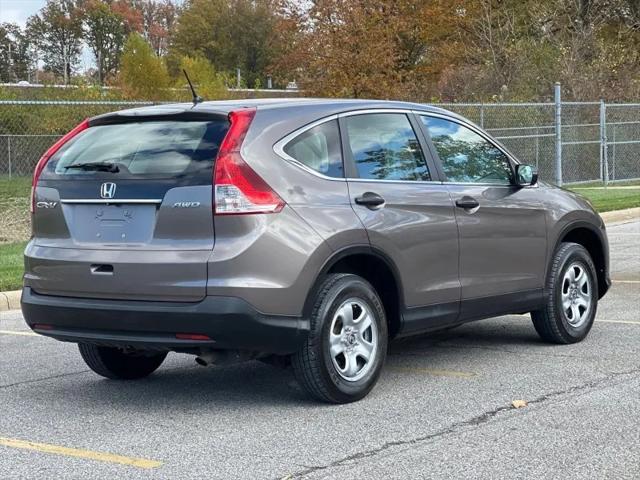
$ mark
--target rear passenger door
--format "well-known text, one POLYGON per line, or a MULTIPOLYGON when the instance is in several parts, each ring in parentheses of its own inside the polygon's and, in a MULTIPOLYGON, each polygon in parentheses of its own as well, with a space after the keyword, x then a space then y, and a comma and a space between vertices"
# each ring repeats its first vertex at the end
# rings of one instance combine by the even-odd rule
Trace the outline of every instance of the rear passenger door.
POLYGON ((371 246, 389 256, 398 269, 404 294, 403 333, 411 333, 455 322, 458 315, 460 288, 458 276, 458 250, 457 231, 451 199, 446 187, 438 180, 432 159, 425 154, 424 141, 416 120, 411 112, 397 111, 359 111, 341 115, 340 122, 350 197, 354 210, 366 228, 371 246))
POLYGON ((478 129, 459 120, 436 115, 419 115, 437 154, 445 183, 454 203, 459 233, 460 253, 460 280, 462 289, 461 318, 465 319, 520 310, 524 311, 538 305, 542 294, 546 261, 546 229, 545 214, 537 187, 520 187, 514 183, 513 164, 508 155, 478 129))

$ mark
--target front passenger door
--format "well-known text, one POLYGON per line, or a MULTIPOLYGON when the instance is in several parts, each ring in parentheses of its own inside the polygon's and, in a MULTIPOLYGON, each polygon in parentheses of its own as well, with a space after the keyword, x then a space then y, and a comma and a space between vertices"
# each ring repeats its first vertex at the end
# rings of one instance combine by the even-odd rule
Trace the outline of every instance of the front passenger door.
POLYGON ((542 294, 546 261, 546 233, 545 212, 540 201, 538 188, 516 186, 513 176, 513 166, 508 156, 478 129, 460 121, 439 116, 421 115, 420 118, 427 130, 440 162, 446 185, 456 206, 455 210, 459 233, 460 253, 460 279, 462 291, 461 320, 484 315, 529 308, 538 305, 542 294))

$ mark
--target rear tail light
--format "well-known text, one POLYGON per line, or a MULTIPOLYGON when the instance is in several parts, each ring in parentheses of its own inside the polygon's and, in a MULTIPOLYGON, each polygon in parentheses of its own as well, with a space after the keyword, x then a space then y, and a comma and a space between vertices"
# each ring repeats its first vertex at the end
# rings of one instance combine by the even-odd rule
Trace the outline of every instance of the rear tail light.
POLYGON ((34 324, 32 327, 32 329, 37 330, 53 330, 54 327, 52 325, 48 324, 34 324))
POLYGON ((89 127, 88 119, 85 119, 79 124, 57 141, 44 153, 37 163, 34 171, 32 183, 31 194, 30 209, 31 213, 34 213, 35 207, 35 190, 40 176, 49 159, 65 144, 74 137, 89 127))
POLYGON ((276 213, 282 210, 285 203, 271 188, 243 159, 240 152, 242 143, 256 112, 255 108, 234 111, 230 112, 229 117, 231 125, 221 145, 215 164, 214 182, 215 200, 214 210, 216 215, 269 213, 276 213))
POLYGON ((175 335, 176 339, 185 340, 205 341, 209 341, 212 339, 208 336, 203 334, 178 333, 177 333, 175 335))

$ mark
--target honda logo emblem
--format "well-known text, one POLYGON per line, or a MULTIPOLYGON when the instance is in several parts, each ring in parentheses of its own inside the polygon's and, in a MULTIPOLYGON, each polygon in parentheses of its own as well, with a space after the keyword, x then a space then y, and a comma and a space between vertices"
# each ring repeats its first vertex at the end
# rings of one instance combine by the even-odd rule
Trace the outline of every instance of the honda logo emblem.
POLYGON ((101 197, 105 199, 113 199, 115 195, 116 189, 116 184, 112 182, 106 182, 101 185, 100 192, 101 197))

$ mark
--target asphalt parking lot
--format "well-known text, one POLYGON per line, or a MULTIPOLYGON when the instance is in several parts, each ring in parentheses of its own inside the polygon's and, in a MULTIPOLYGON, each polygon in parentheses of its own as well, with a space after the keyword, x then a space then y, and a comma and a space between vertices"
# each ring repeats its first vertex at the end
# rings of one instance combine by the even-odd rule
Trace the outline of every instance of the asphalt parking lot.
POLYGON ((19 311, 0 313, 0 478, 497 478, 640 478, 640 464, 640 220, 609 227, 614 285, 600 304, 595 326, 587 340, 574 346, 552 346, 540 343, 528 316, 508 316, 465 325, 449 332, 394 342, 380 383, 364 401, 344 406, 328 406, 311 401, 298 389, 291 372, 254 362, 221 368, 198 367, 191 357, 172 354, 158 372, 145 380, 127 383, 104 380, 89 372, 75 346, 28 334, 19 311), (512 408, 514 399, 529 402, 525 408, 512 408))

